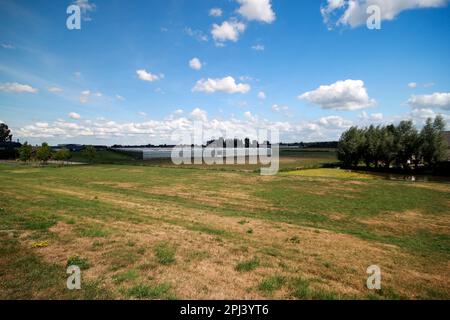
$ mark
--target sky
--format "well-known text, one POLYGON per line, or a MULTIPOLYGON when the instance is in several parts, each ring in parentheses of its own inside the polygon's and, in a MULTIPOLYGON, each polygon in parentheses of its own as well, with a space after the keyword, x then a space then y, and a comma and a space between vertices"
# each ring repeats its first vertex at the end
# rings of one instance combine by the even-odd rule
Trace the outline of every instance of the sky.
POLYGON ((411 119, 419 129, 426 119, 441 114, 450 122, 450 0, 148 0, 94 0, 48 1, 0 0, 0 122, 8 123, 15 138, 33 143, 146 144, 172 143, 174 134, 181 129, 187 130, 200 120, 216 139, 222 130, 231 132, 237 136, 245 136, 248 128, 278 129, 284 142, 335 140, 352 125, 386 124, 411 119), (81 12, 80 29, 67 28, 68 6, 76 4, 81 12), (379 10, 380 28, 369 28, 366 22, 374 17, 366 8, 373 5, 379 10))

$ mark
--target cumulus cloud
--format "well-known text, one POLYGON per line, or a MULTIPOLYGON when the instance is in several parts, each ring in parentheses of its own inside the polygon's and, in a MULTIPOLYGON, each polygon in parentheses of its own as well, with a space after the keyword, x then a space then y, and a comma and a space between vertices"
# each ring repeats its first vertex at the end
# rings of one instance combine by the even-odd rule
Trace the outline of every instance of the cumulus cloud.
POLYGON ((266 96, 265 92, 261 91, 257 93, 259 94, 257 95, 258 99, 263 100, 267 99, 266 98, 266 96))
POLYGON ((242 83, 237 83, 233 77, 229 76, 228 77, 215 79, 208 78, 207 80, 203 79, 199 80, 191 91, 196 92, 205 92, 207 93, 222 92, 230 94, 239 93, 247 93, 251 89, 250 85, 242 83))
POLYGON ((76 120, 82 119, 81 118, 80 114, 74 112, 70 112, 69 115, 70 118, 76 120))
POLYGON ((17 129, 15 135, 20 138, 35 139, 35 141, 50 140, 61 143, 65 139, 71 141, 83 139, 90 141, 97 139, 109 139, 113 143, 148 143, 149 139, 153 143, 173 143, 174 134, 180 130, 192 130, 196 121, 202 121, 205 132, 205 139, 222 136, 223 132, 227 132, 237 137, 242 138, 249 136, 253 138, 249 132, 258 128, 270 130, 275 129, 279 130, 282 141, 304 141, 333 140, 338 138, 343 130, 354 124, 350 121, 338 116, 330 116, 311 121, 305 121, 292 123, 285 121, 271 121, 257 116, 248 111, 242 114, 242 119, 232 117, 226 120, 214 118, 210 119, 205 110, 198 108, 189 113, 189 117, 184 117, 181 109, 173 113, 165 119, 161 120, 146 119, 141 122, 118 122, 100 118, 93 120, 78 120, 74 122, 58 120, 51 123, 43 122, 34 123, 17 129))
POLYGON ((190 60, 189 63, 190 68, 196 70, 200 70, 202 67, 202 63, 198 58, 194 58, 190 60))
POLYGON ((229 21, 224 21, 221 25, 213 24, 211 32, 214 40, 218 43, 223 45, 223 42, 227 41, 231 41, 236 42, 239 38, 240 34, 244 32, 246 28, 245 24, 234 19, 230 19, 229 21))
POLYGON ((239 9, 236 11, 248 20, 254 20, 263 22, 267 23, 271 23, 275 21, 276 16, 272 8, 271 0, 236 0, 240 5, 239 9))
POLYGON ((37 93, 38 91, 37 89, 32 87, 32 86, 15 82, 13 83, 6 83, 0 84, 0 91, 8 92, 13 93, 37 93))
POLYGON ((207 113, 206 111, 199 108, 195 108, 191 113, 191 115, 195 120, 205 122, 208 120, 207 113))
POLYGON ((417 83, 415 82, 410 82, 408 85, 409 88, 417 88, 417 83))
POLYGON ((298 98, 320 106, 324 109, 347 110, 357 110, 367 108, 372 106, 375 104, 375 100, 371 99, 368 94, 363 81, 361 80, 347 80, 343 81, 338 81, 330 85, 323 85, 313 91, 307 92, 299 96, 298 98))
POLYGON ((327 0, 326 4, 321 7, 321 13, 324 21, 330 28, 334 25, 339 26, 350 26, 352 29, 366 24, 367 19, 369 16, 367 13, 367 8, 372 5, 378 6, 381 10, 381 19, 389 21, 394 19, 402 12, 406 10, 426 8, 433 8, 442 7, 448 4, 449 0, 374 0, 327 0))
POLYGON ((137 70, 136 73, 137 74, 139 79, 143 81, 153 82, 156 81, 160 80, 160 78, 164 78, 160 75, 155 75, 150 72, 148 72, 144 69, 139 69, 141 70, 137 70))
POLYGON ((222 16, 222 9, 218 8, 212 8, 211 10, 210 8, 209 15, 214 17, 218 17, 222 16))
POLYGON ((412 95, 408 101, 409 105, 414 108, 439 108, 445 110, 450 110, 450 93, 440 93, 436 92, 436 93, 425 95, 412 95))

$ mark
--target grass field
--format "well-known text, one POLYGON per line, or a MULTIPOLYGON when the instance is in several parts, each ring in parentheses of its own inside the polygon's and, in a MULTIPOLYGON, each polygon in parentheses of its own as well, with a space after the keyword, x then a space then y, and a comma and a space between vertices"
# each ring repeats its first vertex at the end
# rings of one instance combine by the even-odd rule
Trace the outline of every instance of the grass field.
POLYGON ((335 169, 316 169, 288 172, 287 168, 311 167, 334 160, 325 154, 303 156, 283 155, 282 166, 286 171, 272 177, 262 177, 251 169, 242 171, 226 167, 213 171, 205 167, 175 168, 165 163, 138 166, 129 164, 115 165, 101 164, 58 167, 37 167, 0 163, 0 299, 52 298, 87 299, 123 298, 128 299, 446 299, 450 298, 449 266, 450 250, 450 183, 415 183, 385 180, 365 174, 352 173, 335 169), (66 288, 66 265, 76 264, 82 268, 82 290, 70 291, 66 288), (382 291, 371 291, 366 288, 366 267, 376 264, 382 269, 382 291))

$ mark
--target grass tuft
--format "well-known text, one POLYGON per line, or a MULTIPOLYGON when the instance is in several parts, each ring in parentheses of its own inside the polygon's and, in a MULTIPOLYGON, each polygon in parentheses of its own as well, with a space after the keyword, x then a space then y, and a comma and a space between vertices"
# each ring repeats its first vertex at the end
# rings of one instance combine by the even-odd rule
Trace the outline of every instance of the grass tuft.
POLYGON ((171 299, 170 291, 171 287, 170 284, 164 283, 154 286, 150 286, 141 284, 134 286, 128 289, 128 295, 135 298, 140 299, 171 299))
POLYGON ((175 256, 176 251, 175 247, 170 244, 166 242, 161 242, 156 246, 154 250, 156 258, 159 263, 164 265, 168 265, 173 263, 176 261, 175 256))
POLYGON ((66 267, 74 265, 79 267, 80 269, 85 270, 90 268, 90 262, 85 258, 79 257, 81 256, 75 255, 77 256, 72 256, 67 260, 66 267))
POLYGON ((286 281, 285 277, 281 276, 270 276, 270 277, 263 279, 260 284, 259 283, 258 289, 264 293, 268 294, 272 294, 273 292, 282 288, 282 287, 286 282, 286 281))
POLYGON ((236 265, 235 270, 239 272, 246 272, 251 271, 259 267, 260 266, 260 262, 258 258, 254 257, 256 258, 254 258, 250 260, 241 262, 236 265))

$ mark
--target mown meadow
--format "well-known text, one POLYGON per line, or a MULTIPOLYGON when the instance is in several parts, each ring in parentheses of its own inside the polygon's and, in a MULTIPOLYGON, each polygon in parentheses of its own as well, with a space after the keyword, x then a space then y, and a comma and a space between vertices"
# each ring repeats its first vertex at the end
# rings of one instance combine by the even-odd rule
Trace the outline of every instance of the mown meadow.
POLYGON ((450 249, 450 183, 391 181, 373 175, 336 169, 314 168, 333 160, 328 154, 314 153, 308 155, 289 154, 282 158, 282 170, 277 176, 263 177, 253 168, 175 167, 162 162, 151 165, 130 163, 124 158, 121 164, 101 164, 62 166, 35 166, 6 163, 0 165, 0 299, 111 299, 442 299, 450 299, 449 267, 450 249), (82 270, 82 290, 69 291, 66 287, 66 266, 77 264, 82 270), (382 269, 382 290, 373 291, 366 288, 366 268, 376 264, 382 269))

